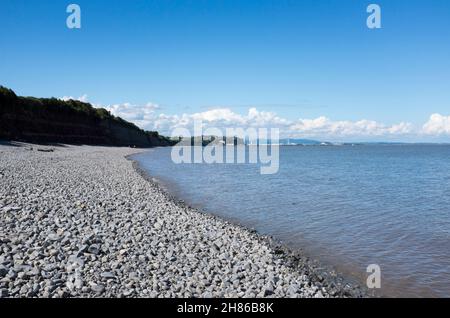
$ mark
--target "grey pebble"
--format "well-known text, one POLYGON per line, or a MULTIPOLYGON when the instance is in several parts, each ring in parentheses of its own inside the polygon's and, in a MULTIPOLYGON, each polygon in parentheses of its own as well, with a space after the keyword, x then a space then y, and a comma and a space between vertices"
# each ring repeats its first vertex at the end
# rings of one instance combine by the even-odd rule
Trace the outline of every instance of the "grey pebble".
POLYGON ((150 178, 142 174, 133 162, 124 158, 143 150, 127 148, 80 146, 53 147, 51 153, 25 151, 21 148, 0 144, 1 179, 0 177, 0 297, 208 297, 349 297, 366 295, 363 290, 347 283, 338 275, 326 275, 305 257, 293 256, 267 238, 261 237, 254 232, 199 211, 170 196, 150 178))

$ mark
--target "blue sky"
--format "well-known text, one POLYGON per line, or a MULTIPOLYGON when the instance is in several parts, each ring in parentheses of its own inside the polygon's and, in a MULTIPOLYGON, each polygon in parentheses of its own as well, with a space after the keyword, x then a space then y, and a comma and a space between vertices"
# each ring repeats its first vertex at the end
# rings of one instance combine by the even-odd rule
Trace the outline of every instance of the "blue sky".
POLYGON ((202 118, 227 124, 256 122, 282 124, 292 135, 338 139, 428 140, 450 141, 450 2, 446 0, 391 0, 387 1, 333 0, 275 1, 159 0, 106 1, 88 0, 0 0, 0 84, 11 88, 19 94, 45 97, 86 96, 89 102, 107 107, 116 113, 148 129, 155 128, 165 131, 184 120, 188 121, 200 113, 202 118), (371 3, 380 4, 382 11, 382 30, 369 30, 366 25, 366 7, 371 3), (80 4, 82 14, 82 27, 79 31, 66 28, 66 6, 71 3, 80 4), (427 121, 430 133, 425 136, 418 132, 427 121), (366 129, 379 128, 375 135, 365 134, 366 129), (430 123, 432 113, 441 115, 430 123), (355 130, 353 134, 345 134, 347 128, 355 130))

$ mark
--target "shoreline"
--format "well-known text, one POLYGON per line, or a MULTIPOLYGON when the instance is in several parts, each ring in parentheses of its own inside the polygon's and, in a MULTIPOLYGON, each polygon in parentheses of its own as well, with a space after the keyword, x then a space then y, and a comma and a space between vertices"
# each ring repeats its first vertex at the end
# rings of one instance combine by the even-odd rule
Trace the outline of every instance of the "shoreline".
POLYGON ((366 288, 359 286, 355 279, 351 279, 336 271, 329 265, 325 266, 320 260, 312 259, 308 256, 304 255, 301 249, 293 249, 280 242, 271 236, 262 234, 255 229, 240 224, 238 220, 230 220, 223 217, 204 210, 200 207, 196 207, 179 198, 163 187, 158 180, 141 167, 138 161, 132 158, 136 154, 132 154, 125 157, 127 160, 131 161, 136 173, 160 191, 168 199, 183 208, 188 208, 193 210, 197 213, 214 219, 220 222, 225 222, 228 226, 236 227, 253 235, 259 240, 263 242, 273 249, 276 253, 288 266, 294 270, 307 268, 310 278, 313 283, 318 283, 324 287, 337 284, 344 287, 342 291, 337 292, 335 296, 354 297, 379 297, 374 293, 372 293, 366 288))
POLYGON ((85 297, 190 298, 237 297, 241 298, 278 297, 371 297, 365 288, 348 282, 340 274, 326 270, 316 262, 277 243, 273 239, 214 215, 192 208, 163 189, 129 157, 146 149, 66 145, 48 147, 30 144, 0 145, 1 178, 0 201, 0 238, 3 248, 0 252, 0 297, 85 297))

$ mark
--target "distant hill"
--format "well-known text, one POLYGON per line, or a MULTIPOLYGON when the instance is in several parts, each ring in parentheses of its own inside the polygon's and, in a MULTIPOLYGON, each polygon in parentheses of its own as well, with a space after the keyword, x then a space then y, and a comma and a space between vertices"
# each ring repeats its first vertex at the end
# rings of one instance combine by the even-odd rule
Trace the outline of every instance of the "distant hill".
POLYGON ((54 98, 45 98, 23 97, 18 96, 10 89, 0 86, 0 139, 14 140, 38 143, 56 143, 98 145, 145 147, 166 146, 174 144, 169 138, 162 136, 155 132, 144 131, 133 124, 113 115, 104 108, 94 108, 91 104, 73 100, 65 101, 54 98))

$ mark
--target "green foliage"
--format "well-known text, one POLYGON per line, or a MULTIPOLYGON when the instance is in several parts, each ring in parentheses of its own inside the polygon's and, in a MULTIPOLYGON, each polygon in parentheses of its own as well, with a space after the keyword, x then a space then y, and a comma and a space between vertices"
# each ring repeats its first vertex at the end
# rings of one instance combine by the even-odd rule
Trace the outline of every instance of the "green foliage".
POLYGON ((14 98, 18 97, 16 95, 12 90, 0 85, 0 95, 4 96, 6 98, 14 98))
POLYGON ((97 116, 99 116, 102 120, 103 118, 103 120, 111 117, 111 116, 110 112, 103 108, 99 108, 97 109, 96 110, 97 116))

